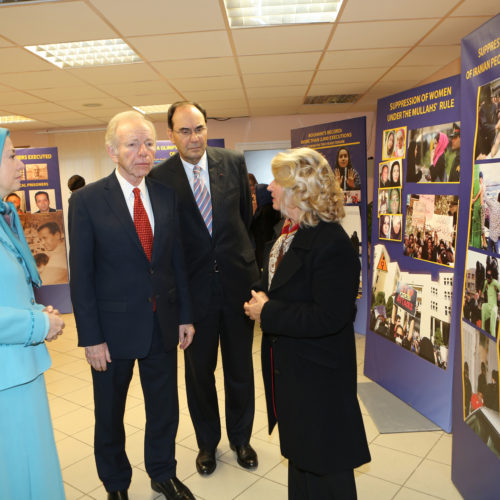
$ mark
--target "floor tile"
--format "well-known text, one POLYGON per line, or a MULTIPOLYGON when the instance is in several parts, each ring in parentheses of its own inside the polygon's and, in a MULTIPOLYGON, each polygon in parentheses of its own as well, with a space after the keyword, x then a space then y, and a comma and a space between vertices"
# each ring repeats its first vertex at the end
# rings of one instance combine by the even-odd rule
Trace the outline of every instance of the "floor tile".
POLYGON ((286 486, 269 480, 265 478, 261 478, 242 493, 235 498, 238 500, 261 500, 265 499, 280 500, 288 500, 288 490, 286 486))
POLYGON ((415 471, 404 485, 418 491, 434 495, 447 500, 457 500, 462 498, 451 480, 451 466, 428 460, 424 460, 415 471))
POLYGON ((87 494, 99 487, 102 483, 98 477, 95 464, 94 456, 92 455, 81 460, 69 466, 62 470, 63 480, 71 486, 87 494))
POLYGON ((93 447, 78 440, 68 435, 65 439, 60 440, 56 443, 60 461, 61 468, 63 469, 83 459, 93 455, 93 447))
POLYGON ((69 435, 84 429, 94 422, 94 415, 92 411, 81 406, 79 409, 68 413, 60 417, 53 419, 53 424, 54 428, 69 435))
POLYGON ((372 442, 375 444, 396 450, 402 451, 421 457, 425 457, 441 437, 443 431, 436 431, 432 432, 421 432, 403 433, 379 434, 372 442))
POLYGON ((286 459, 282 459, 282 461, 275 467, 264 476, 270 480, 281 484, 287 486, 288 482, 288 462, 286 459))
POLYGON ((355 475, 356 485, 358 496, 358 500, 391 500, 394 496, 396 492, 400 489, 400 485, 395 484, 373 476, 363 473, 356 472, 355 475))
POLYGON ((429 453, 426 458, 431 460, 445 464, 451 466, 452 446, 452 436, 443 432, 441 437, 434 446, 429 453))
POLYGON ((372 444, 370 450, 372 458, 371 462, 360 467, 358 471, 401 485, 408 479, 422 460, 418 457, 409 454, 372 444))
POLYGON ((406 487, 402 487, 398 492, 394 498, 394 500, 435 500, 441 497, 437 497, 433 495, 429 495, 406 487))

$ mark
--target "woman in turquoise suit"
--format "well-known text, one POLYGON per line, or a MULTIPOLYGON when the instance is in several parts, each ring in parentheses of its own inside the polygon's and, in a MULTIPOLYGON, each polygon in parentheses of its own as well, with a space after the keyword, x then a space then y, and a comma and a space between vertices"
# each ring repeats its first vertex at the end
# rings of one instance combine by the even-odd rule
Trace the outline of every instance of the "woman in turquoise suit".
POLYGON ((23 230, 14 205, 1 201, 9 193, 19 188, 24 164, 16 158, 8 130, 0 127, 0 370, 0 498, 18 500, 61 500, 65 496, 52 427, 43 373, 49 368, 51 362, 45 343, 54 339, 61 334, 65 324, 56 309, 36 304, 32 285, 40 286, 41 282, 34 260, 24 237, 23 230))

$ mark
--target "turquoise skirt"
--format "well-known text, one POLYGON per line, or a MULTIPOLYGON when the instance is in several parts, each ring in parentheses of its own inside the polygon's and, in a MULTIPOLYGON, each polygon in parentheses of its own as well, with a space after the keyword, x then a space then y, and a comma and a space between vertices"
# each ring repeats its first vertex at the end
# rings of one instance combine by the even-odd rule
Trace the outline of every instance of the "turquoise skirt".
POLYGON ((31 382, 0 391, 0 500, 56 500, 65 499, 65 495, 58 456, 55 444, 44 378, 43 373, 31 382))

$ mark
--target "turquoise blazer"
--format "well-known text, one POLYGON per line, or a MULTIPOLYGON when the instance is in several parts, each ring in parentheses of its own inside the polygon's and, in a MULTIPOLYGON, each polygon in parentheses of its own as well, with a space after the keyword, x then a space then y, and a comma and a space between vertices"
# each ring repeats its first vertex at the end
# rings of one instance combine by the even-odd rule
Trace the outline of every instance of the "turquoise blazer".
POLYGON ((49 318, 42 310, 44 306, 36 303, 31 278, 22 256, 12 243, 6 231, 10 230, 1 215, 0 218, 0 366, 0 391, 32 381, 51 366, 51 360, 44 341, 49 329, 49 318))

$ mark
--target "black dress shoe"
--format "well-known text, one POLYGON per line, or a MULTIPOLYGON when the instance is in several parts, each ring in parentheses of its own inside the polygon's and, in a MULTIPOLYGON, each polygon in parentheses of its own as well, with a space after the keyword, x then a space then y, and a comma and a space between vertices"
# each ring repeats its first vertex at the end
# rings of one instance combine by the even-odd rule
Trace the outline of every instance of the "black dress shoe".
POLYGON ((255 451, 250 444, 242 445, 236 445, 230 444, 230 448, 237 453, 237 460, 238 464, 244 468, 249 469, 253 469, 257 467, 258 463, 257 455, 255 451))
POLYGON ((175 477, 163 482, 157 482, 151 479, 151 486, 154 491, 158 492, 163 494, 167 500, 195 500, 195 499, 190 490, 176 477, 175 477))
POLYGON ((216 458, 215 451, 211 451, 202 449, 201 448, 196 459, 196 467, 199 474, 204 475, 209 475, 213 473, 216 467, 216 458))
POLYGON ((122 491, 118 491, 108 492, 107 499, 110 500, 127 500, 129 499, 127 490, 120 490, 122 491))

